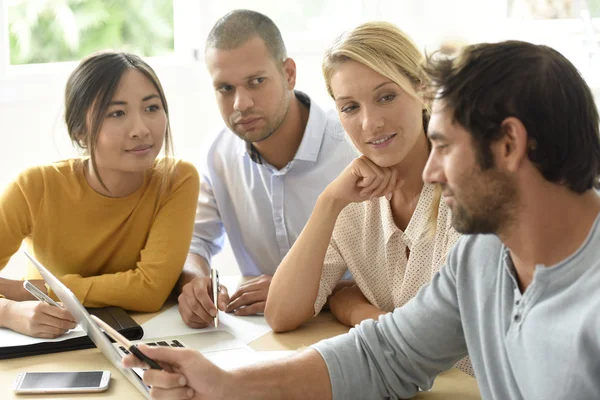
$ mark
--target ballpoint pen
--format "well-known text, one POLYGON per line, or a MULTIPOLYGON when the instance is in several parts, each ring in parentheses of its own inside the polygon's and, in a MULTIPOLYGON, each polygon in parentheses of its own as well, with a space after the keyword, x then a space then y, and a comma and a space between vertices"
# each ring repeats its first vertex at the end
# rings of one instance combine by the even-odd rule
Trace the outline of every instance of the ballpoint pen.
POLYGON ((217 270, 213 268, 211 268, 210 272, 212 284, 213 298, 213 302, 214 304, 217 308, 216 314, 214 318, 214 327, 217 328, 218 326, 219 321, 218 314, 218 306, 219 280, 219 275, 217 270))
POLYGON ((56 302, 30 282, 26 279, 23 283, 23 287, 30 293, 40 301, 56 307, 63 308, 60 304, 56 302))
POLYGON ((140 351, 137 346, 133 344, 109 325, 95 315, 91 315, 91 317, 104 332, 109 336, 117 343, 121 346, 125 348, 138 359, 146 363, 149 367, 153 369, 162 370, 162 367, 158 363, 147 356, 140 351))

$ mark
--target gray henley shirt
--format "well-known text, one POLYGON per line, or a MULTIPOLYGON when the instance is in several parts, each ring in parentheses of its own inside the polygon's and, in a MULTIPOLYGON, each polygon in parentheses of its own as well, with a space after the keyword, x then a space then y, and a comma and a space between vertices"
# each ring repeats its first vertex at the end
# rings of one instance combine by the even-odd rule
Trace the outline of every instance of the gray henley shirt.
POLYGON ((450 253, 445 267, 406 305, 380 317, 378 321, 366 320, 346 334, 312 345, 323 356, 329 371, 334 399, 411 398, 419 389, 430 389, 437 374, 448 369, 469 352, 483 399, 514 400, 579 399, 583 400, 600 399, 600 215, 584 243, 576 252, 558 264, 551 266, 537 265, 532 282, 523 294, 519 289, 509 251, 495 235, 464 235, 450 253))

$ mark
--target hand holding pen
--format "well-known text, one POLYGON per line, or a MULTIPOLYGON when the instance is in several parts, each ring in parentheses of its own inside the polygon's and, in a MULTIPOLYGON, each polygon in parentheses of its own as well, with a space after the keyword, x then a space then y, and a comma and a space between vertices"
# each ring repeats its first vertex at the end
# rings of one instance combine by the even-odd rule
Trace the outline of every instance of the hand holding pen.
MULTIPOLYGON (((35 288, 40 292, 32 295, 37 298, 36 294, 43 293, 40 297, 43 301, 8 301, 6 317, 2 322, 3 325, 12 330, 29 336, 48 339, 59 337, 77 325, 72 315, 65 309, 40 290, 35 288)), ((29 290, 34 285, 27 281, 23 283, 25 288, 29 290)))
POLYGON ((41 302, 44 302, 50 305, 55 306, 61 308, 65 308, 56 302, 45 293, 29 281, 26 279, 23 283, 23 287, 31 294, 41 302))
POLYGON ((178 298, 179 311, 183 321, 189 327, 198 329, 219 324, 218 315, 219 310, 225 311, 229 298, 226 287, 219 283, 218 271, 211 268, 211 272, 205 276, 197 276, 182 287, 182 291, 178 298))
POLYGON ((119 345, 126 349, 132 354, 139 360, 145 363, 152 369, 162 370, 162 367, 156 362, 147 356, 139 350, 137 346, 131 343, 128 339, 123 336, 116 330, 95 315, 91 315, 91 317, 102 330, 119 345))

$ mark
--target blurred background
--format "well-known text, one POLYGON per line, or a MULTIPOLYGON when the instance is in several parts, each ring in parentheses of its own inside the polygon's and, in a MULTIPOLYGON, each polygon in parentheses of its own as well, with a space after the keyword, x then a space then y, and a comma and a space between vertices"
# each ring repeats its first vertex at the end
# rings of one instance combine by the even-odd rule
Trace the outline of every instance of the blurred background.
MULTIPOLYGON (((360 23, 370 20, 385 20, 396 24, 410 35, 422 50, 430 53, 438 49, 451 51, 463 45, 477 42, 517 39, 553 46, 575 64, 592 88, 598 102, 600 98, 600 0, 307 0, 301 1, 275 0, 0 0, 0 191, 25 167, 71 157, 78 154, 69 141, 63 121, 63 94, 66 78, 80 59, 95 51, 103 49, 125 50, 145 57, 161 79, 170 106, 176 156, 198 164, 207 145, 223 124, 214 100, 214 94, 203 60, 205 38, 216 20, 229 11, 238 8, 252 9, 264 13, 274 20, 281 30, 290 55, 298 65, 297 88, 306 92, 326 109, 331 109, 333 104, 327 95, 320 69, 321 55, 336 36, 360 23)), ((221 274, 236 273, 235 261, 228 250, 214 260, 224 269, 221 274)), ((15 271, 25 262, 17 254, 2 275, 15 271)))

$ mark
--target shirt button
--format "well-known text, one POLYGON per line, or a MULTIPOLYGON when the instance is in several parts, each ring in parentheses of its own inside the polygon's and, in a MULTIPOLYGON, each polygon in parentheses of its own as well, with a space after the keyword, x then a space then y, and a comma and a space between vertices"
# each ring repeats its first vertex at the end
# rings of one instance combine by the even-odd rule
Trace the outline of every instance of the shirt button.
POLYGON ((519 322, 521 318, 522 317, 518 314, 517 313, 514 317, 514 321, 517 322, 519 322))
POLYGON ((516 300, 515 304, 518 306, 520 304, 520 300, 516 300))

